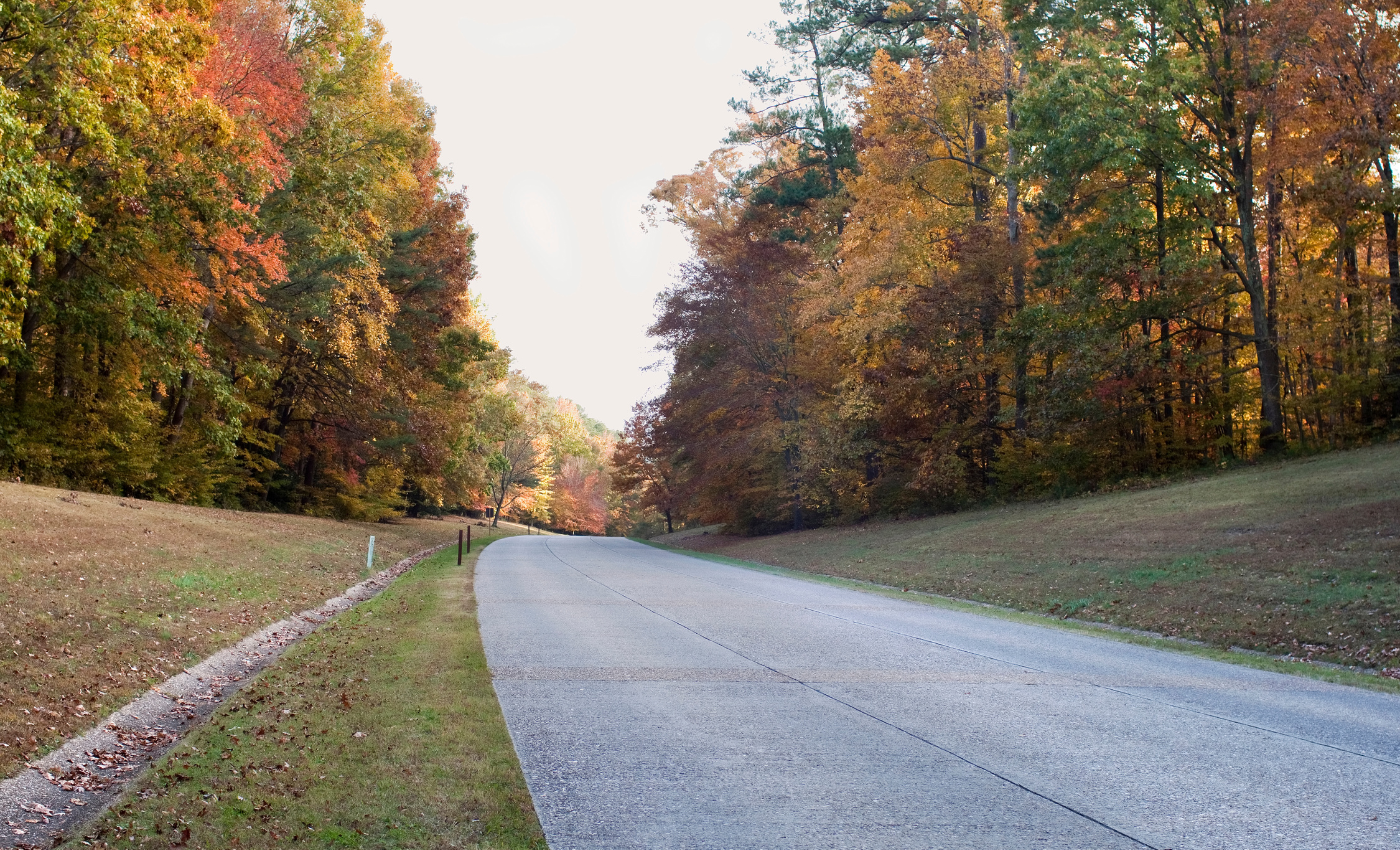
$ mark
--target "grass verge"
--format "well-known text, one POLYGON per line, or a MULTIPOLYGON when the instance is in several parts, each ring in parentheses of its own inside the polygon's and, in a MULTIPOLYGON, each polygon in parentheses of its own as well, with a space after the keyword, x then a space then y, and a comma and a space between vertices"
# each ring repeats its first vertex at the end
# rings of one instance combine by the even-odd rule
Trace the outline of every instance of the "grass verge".
POLYGON ((296 516, 250 513, 149 502, 0 482, 0 777, 8 776, 157 682, 268 624, 329 599, 365 577, 368 536, 376 535, 376 569, 456 536, 459 523, 421 520, 372 525, 296 516))
POLYGON ((1193 479, 1075 498, 1013 504, 907 521, 885 521, 752 538, 725 536, 716 529, 692 529, 657 538, 662 542, 739 559, 1065 618, 1104 623, 1229 648, 1365 668, 1400 678, 1400 445, 1396 443, 1290 461, 1266 463, 1193 479))
POLYGON ((296 645, 128 790, 127 796, 67 847, 184 846, 206 848, 546 848, 486 666, 478 630, 472 584, 476 552, 458 569, 454 550, 436 554, 404 575, 380 596, 344 614, 296 645))

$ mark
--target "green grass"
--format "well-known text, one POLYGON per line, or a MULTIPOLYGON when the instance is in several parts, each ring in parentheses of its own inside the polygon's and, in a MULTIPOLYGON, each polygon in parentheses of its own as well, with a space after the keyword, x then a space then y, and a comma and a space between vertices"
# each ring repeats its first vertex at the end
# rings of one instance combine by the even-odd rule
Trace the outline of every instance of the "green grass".
POLYGON ((491 682, 479 636, 472 585, 476 552, 458 569, 454 549, 437 554, 414 568, 378 597, 338 617, 293 648, 159 763, 92 827, 65 847, 166 846, 264 848, 546 848, 491 682))

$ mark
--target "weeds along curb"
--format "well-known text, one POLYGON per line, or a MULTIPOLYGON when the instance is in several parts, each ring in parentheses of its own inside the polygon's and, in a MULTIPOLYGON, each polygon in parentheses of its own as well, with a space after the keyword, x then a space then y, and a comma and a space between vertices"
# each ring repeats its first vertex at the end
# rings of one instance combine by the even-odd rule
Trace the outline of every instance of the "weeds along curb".
POLYGON ((121 795, 122 790, 150 765, 290 647, 336 615, 378 595, 398 577, 429 556, 453 544, 449 542, 416 553, 315 607, 278 621, 173 676, 109 715, 99 726, 68 741, 15 776, 0 783, 0 848, 50 848, 94 819, 121 795))
POLYGON ((1059 617, 977 601, 945 596, 924 591, 908 590, 867 581, 777 566, 714 553, 692 550, 642 538, 628 538, 661 550, 746 569, 842 587, 943 608, 1021 623, 1076 632, 1162 650, 1195 656, 1265 671, 1297 676, 1400 696, 1400 681, 1367 670, 1288 656, 1280 656, 1234 647, 1226 648, 1202 642, 1107 623, 1059 617))

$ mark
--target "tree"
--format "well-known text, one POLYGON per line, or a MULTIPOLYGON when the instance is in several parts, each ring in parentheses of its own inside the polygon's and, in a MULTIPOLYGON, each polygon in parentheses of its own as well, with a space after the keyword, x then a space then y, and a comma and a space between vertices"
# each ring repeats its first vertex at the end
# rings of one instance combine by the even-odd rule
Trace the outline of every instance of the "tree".
POLYGON ((740 531, 941 509, 992 496, 1077 491, 1117 480, 1303 448, 1371 440, 1395 427, 1397 220, 1391 170, 1397 118, 1397 18, 1393 4, 1233 0, 877 4, 843 0, 788 3, 773 32, 793 62, 751 74, 750 123, 729 142, 755 142, 751 150, 722 149, 693 173, 661 182, 653 198, 691 237, 695 258, 660 301, 653 333, 674 364, 666 391, 629 423, 618 480, 642 501, 651 487, 677 496, 672 509, 740 531), (834 133, 850 127, 848 148, 834 133))
POLYGON ((637 402, 625 426, 613 460, 616 470, 613 478, 614 486, 625 492, 640 493, 642 510, 650 509, 659 512, 664 519, 666 533, 672 533, 684 501, 677 463, 682 450, 669 439, 666 429, 667 403, 660 400, 637 402))
POLYGON ((0 389, 0 466, 32 481, 183 501, 310 512, 365 519, 443 510, 481 498, 496 421, 495 390, 510 364, 470 297, 474 235, 464 220, 467 200, 438 162, 431 107, 392 68, 380 25, 365 18, 359 0, 318 0, 290 5, 271 0, 147 4, 122 0, 31 1, 0 8, 0 389))
POLYGON ((492 476, 489 482, 489 493, 495 507, 495 515, 492 522, 493 527, 497 526, 502 513, 514 506, 521 496, 521 491, 540 488, 546 481, 549 458, 547 445, 540 436, 521 431, 513 434, 502 441, 497 451, 491 455, 488 466, 492 476))

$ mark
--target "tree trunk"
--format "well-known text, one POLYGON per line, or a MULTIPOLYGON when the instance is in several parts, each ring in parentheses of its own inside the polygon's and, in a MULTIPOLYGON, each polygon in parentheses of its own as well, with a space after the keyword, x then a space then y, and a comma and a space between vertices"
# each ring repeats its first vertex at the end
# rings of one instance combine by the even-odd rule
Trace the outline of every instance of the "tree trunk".
POLYGON ((995 286, 989 286, 979 319, 981 326, 982 356, 987 369, 982 376, 984 394, 982 476, 983 484, 990 488, 994 483, 992 467, 1001 443, 999 424, 1001 413, 1001 401, 1000 390, 1001 372, 997 367, 992 353, 995 343, 998 319, 1003 306, 995 296, 995 286))
POLYGON ((791 504, 792 522, 792 530, 797 531, 805 530, 805 519, 801 488, 800 460, 798 454, 798 449, 795 445, 789 444, 783 448, 785 470, 788 477, 792 500, 791 504))
POLYGON ((1279 254, 1281 247, 1283 229, 1282 212, 1282 193, 1278 185, 1278 174, 1270 172, 1266 180, 1266 234, 1267 268, 1265 311, 1266 332, 1273 344, 1276 380, 1279 384, 1278 399, 1280 414, 1277 441, 1280 448, 1284 443, 1281 406, 1281 374, 1282 368, 1277 349, 1278 331, 1277 307, 1280 269, 1279 254))
MULTIPOLYGON (((171 427, 174 434, 178 434, 182 427, 192 396, 194 381, 194 375, 190 370, 185 370, 182 375, 180 396, 171 415, 171 427)), ((200 336, 202 337, 210 325, 215 312, 215 305, 212 300, 203 310, 200 336)))
MULTIPOLYGON (((822 56, 815 35, 809 35, 809 44, 812 50, 815 91, 818 103, 819 120, 822 126, 822 145, 830 191, 835 192, 840 181, 833 149, 833 136, 830 124, 831 119, 826 100, 823 73, 822 56)), ((839 234, 844 222, 839 217, 837 223, 839 234)))
MULTIPOLYGON (((1156 284, 1158 298, 1163 297, 1167 285, 1165 269, 1167 254, 1165 192, 1165 181, 1164 168, 1159 164, 1155 167, 1153 180, 1156 248, 1156 284)), ((1160 357, 1165 372, 1163 416, 1169 439, 1174 429, 1172 400, 1173 384, 1171 377, 1172 361, 1172 345, 1170 333, 1170 319, 1164 312, 1160 319, 1160 357)))
POLYGON ((1383 216, 1386 239, 1390 313, 1387 336, 1387 378, 1390 414, 1393 419, 1400 418, 1400 216, 1394 211, 1385 211, 1383 216))
POLYGON ((1388 326, 1386 359, 1387 367, 1387 391, 1391 418, 1400 418, 1400 212, 1396 208, 1394 175, 1387 148, 1384 155, 1377 158, 1375 166, 1382 185, 1386 208, 1381 209, 1385 235, 1388 279, 1388 299, 1390 311, 1388 326))
POLYGON ((1234 256, 1227 234, 1217 231, 1211 233, 1223 260, 1249 297, 1250 338, 1254 347, 1260 380, 1260 415, 1259 446, 1270 454, 1285 446, 1277 336, 1270 329, 1268 300, 1260 256, 1256 217, 1256 182, 1255 143, 1261 119, 1268 117, 1271 77, 1283 59, 1262 34, 1261 5, 1228 1, 1198 7, 1187 3, 1174 25, 1181 43, 1200 60, 1203 78, 1192 81, 1181 80, 1175 98, 1193 112, 1192 100, 1210 98, 1215 102, 1203 108, 1208 112, 1219 111, 1205 122, 1205 128, 1212 136, 1212 146, 1197 148, 1192 152, 1223 179, 1222 188, 1234 204, 1240 252, 1234 256))
POLYGON ((31 299, 27 304, 21 321, 20 338, 23 349, 23 362, 16 366, 13 393, 13 404, 16 414, 22 418, 26 410, 28 397, 35 375, 32 353, 32 343, 40 323, 40 311, 38 305, 31 299))
POLYGON ((53 378, 52 394, 55 399, 62 398, 66 399, 72 397, 73 383, 73 358, 69 338, 62 314, 60 310, 53 324, 53 378))
MULTIPOLYGON (((1358 373, 1363 383, 1368 379, 1371 353, 1369 335, 1366 331, 1369 324, 1366 317, 1367 306, 1370 300, 1362 285, 1359 270, 1359 260, 1352 229, 1349 224, 1342 230, 1344 238, 1342 252, 1343 278, 1348 303, 1347 328, 1354 370, 1358 373)), ((1363 392, 1360 397, 1360 423, 1363 428, 1370 428, 1373 416, 1372 401, 1370 392, 1363 392)))
POLYGON ((1281 400, 1280 365, 1276 336, 1271 327, 1268 302, 1258 248, 1255 215, 1253 144, 1253 128, 1247 126, 1230 154, 1236 209, 1239 223, 1243 267, 1241 280, 1248 295, 1253 338, 1261 385, 1261 421, 1259 444, 1266 453, 1276 453, 1284 448, 1284 427, 1281 400))
MULTIPOLYGON (((1011 177, 1017 165, 1017 152, 1014 141, 1017 119, 1014 103, 1014 95, 1010 83, 1009 70, 1007 74, 1006 109, 1008 136, 1006 192, 1007 198, 1008 244, 1011 260, 1011 271, 1014 309, 1018 316, 1025 306, 1025 268, 1020 248, 1021 232, 1021 219, 1019 213, 1019 184, 1011 177)), ((1015 409, 1015 426, 1018 434, 1024 436, 1028 428, 1027 416, 1028 396, 1026 388, 1029 356, 1026 340, 1020 339, 1016 343, 1013 382, 1015 409)), ((1007 62, 1009 67, 1010 60, 1008 52, 1007 62)))
POLYGON ((1234 445, 1233 412, 1229 409, 1231 389, 1230 373, 1232 368, 1232 340, 1230 334, 1230 326, 1232 318, 1232 306, 1227 298, 1225 305, 1225 312, 1222 323, 1221 379, 1222 417, 1221 435, 1224 441, 1221 457, 1234 458, 1234 445))

